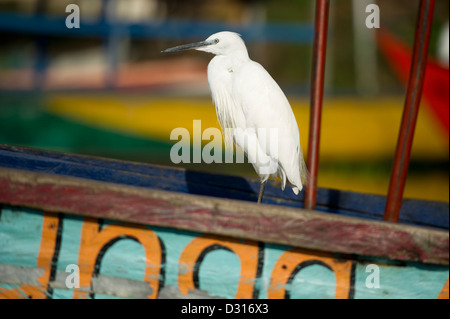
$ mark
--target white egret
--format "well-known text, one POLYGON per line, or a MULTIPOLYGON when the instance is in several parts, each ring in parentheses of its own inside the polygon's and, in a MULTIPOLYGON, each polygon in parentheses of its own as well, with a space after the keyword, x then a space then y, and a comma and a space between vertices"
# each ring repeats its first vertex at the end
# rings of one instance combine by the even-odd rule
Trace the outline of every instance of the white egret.
POLYGON ((281 176, 281 189, 284 190, 287 180, 292 187, 293 192, 297 195, 302 189, 307 177, 307 171, 300 145, 300 134, 294 114, 286 97, 278 85, 264 68, 258 63, 250 59, 245 45, 239 34, 232 32, 225 31, 213 34, 204 41, 178 46, 161 51, 172 52, 193 49, 214 54, 215 56, 209 63, 207 72, 209 85, 217 116, 223 132, 226 145, 231 146, 233 142, 245 152, 249 161, 255 169, 261 180, 258 203, 262 200, 265 184, 270 176, 281 176))

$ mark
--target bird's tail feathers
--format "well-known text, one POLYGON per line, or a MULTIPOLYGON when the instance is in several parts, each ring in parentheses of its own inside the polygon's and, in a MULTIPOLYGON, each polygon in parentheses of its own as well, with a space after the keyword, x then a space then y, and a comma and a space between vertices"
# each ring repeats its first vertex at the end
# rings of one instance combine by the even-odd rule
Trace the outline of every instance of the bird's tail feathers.
POLYGON ((292 189, 295 195, 298 195, 299 192, 302 191, 303 187, 307 185, 309 178, 309 173, 305 162, 302 156, 301 156, 299 161, 300 175, 300 183, 297 185, 294 184, 293 188, 292 186, 292 189))
POLYGON ((281 178, 281 189, 284 191, 286 183, 286 174, 284 170, 281 166, 279 166, 278 171, 278 173, 281 178))
POLYGON ((307 185, 308 184, 309 176, 309 172, 305 162, 303 158, 301 158, 300 161, 300 173, 301 181, 303 185, 307 185))

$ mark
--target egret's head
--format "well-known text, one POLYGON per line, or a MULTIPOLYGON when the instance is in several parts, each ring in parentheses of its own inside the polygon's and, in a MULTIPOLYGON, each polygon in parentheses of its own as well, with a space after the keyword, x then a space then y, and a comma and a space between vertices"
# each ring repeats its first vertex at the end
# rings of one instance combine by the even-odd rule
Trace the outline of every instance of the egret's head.
POLYGON ((210 53, 217 55, 234 55, 243 54, 247 55, 247 50, 243 40, 242 39, 239 34, 232 32, 226 31, 222 31, 214 34, 207 38, 206 40, 189 44, 183 45, 178 46, 161 51, 164 52, 172 52, 193 49, 210 53))

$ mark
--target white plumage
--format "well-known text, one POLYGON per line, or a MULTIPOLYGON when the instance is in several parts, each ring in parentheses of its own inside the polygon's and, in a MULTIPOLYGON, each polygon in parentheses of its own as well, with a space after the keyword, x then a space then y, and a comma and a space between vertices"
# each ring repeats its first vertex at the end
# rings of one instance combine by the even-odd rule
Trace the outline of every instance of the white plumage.
POLYGON ((265 183, 270 176, 280 176, 282 181, 281 187, 284 191, 287 180, 296 194, 301 191, 306 180, 307 171, 300 145, 300 136, 296 120, 288 100, 278 85, 264 68, 258 63, 250 59, 244 42, 237 33, 224 31, 212 35, 204 41, 175 47, 162 52, 169 52, 190 49, 194 49, 215 54, 208 66, 208 81, 217 116, 224 134, 225 143, 228 148, 233 142, 243 149, 261 180, 261 187, 258 202, 260 202, 265 183))

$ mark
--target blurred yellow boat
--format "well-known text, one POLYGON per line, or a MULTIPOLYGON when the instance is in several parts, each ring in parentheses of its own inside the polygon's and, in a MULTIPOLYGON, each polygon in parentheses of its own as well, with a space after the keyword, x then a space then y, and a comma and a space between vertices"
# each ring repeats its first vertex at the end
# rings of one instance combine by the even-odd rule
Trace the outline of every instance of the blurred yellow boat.
MULTIPOLYGON (((403 97, 394 97, 376 98, 335 97, 325 99, 323 113, 320 155, 321 169, 319 173, 319 186, 381 194, 386 194, 388 186, 390 167, 396 144, 403 106, 403 97)), ((165 144, 169 147, 176 142, 170 140, 170 132, 177 127, 185 128, 192 133, 193 120, 201 120, 202 130, 211 127, 219 128, 213 104, 208 97, 185 97, 173 98, 136 94, 105 94, 92 95, 86 94, 54 94, 49 96, 46 110, 51 114, 97 128, 118 133, 132 137, 148 139, 165 144)), ((419 115, 411 157, 412 163, 428 163, 428 167, 437 164, 448 163, 448 146, 446 138, 438 128, 432 115, 427 108, 422 107, 419 115)), ((449 201, 448 173, 437 170, 425 172, 410 172, 407 182, 404 196, 416 198, 449 201)), ((306 155, 309 117, 309 101, 305 99, 292 98, 291 103, 300 128, 302 148, 306 155)), ((201 169, 212 170, 217 169, 205 164, 201 169)), ((232 166, 227 168, 226 172, 234 172, 232 166)), ((243 173, 251 175, 253 171, 249 170, 243 173)))

